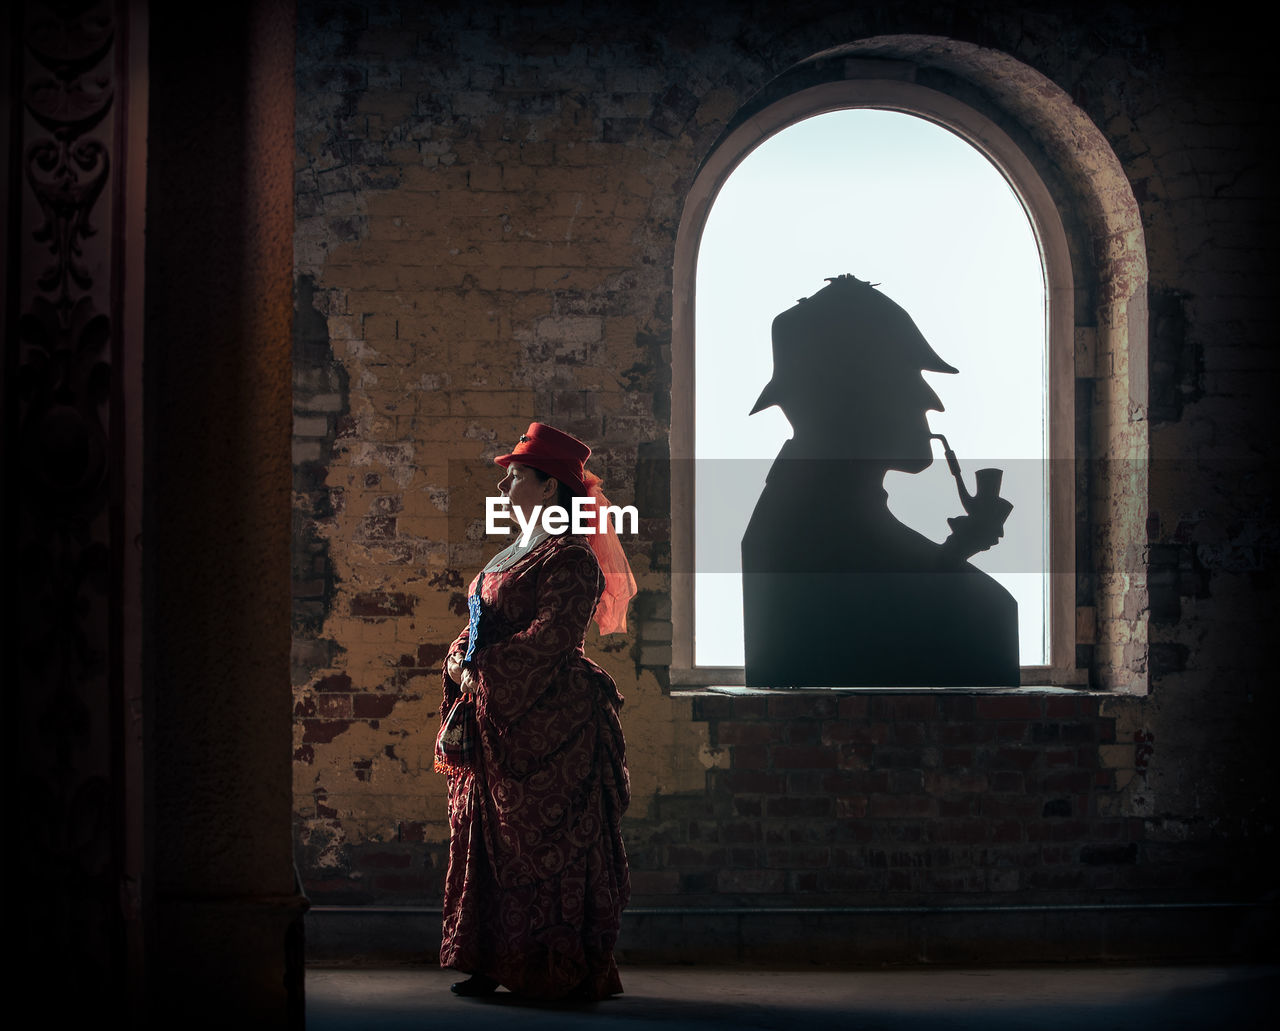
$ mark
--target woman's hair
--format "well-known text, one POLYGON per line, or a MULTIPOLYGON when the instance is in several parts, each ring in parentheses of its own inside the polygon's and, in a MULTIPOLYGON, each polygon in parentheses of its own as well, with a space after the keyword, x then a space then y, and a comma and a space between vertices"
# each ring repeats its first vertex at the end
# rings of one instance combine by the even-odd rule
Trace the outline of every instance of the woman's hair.
MULTIPOLYGON (((574 492, 571 487, 562 481, 557 480, 558 490, 555 504, 568 512, 572 512, 574 492)), ((535 467, 529 466, 539 482, 544 484, 551 476, 535 467)))

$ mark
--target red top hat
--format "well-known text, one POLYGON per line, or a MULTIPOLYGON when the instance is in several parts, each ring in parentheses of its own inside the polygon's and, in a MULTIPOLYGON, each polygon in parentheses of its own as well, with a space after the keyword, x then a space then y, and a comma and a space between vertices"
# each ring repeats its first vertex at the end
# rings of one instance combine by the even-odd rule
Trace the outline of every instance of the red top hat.
POLYGON ((571 435, 544 424, 533 421, 510 453, 496 458, 494 462, 505 468, 514 462, 539 470, 566 485, 577 495, 588 496, 590 492, 586 484, 584 465, 591 452, 590 447, 571 435))

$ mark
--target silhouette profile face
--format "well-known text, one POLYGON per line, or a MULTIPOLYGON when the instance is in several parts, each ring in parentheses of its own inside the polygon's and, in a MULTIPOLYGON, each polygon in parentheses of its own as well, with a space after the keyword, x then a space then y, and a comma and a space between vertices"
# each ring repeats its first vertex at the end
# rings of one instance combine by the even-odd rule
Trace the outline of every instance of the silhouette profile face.
POLYGON ((774 374, 752 411, 776 404, 781 407, 808 452, 869 462, 879 469, 919 472, 932 463, 927 411, 944 409, 940 399, 922 376, 922 370, 955 373, 955 369, 938 357, 904 310, 866 283, 850 277, 837 277, 818 293, 778 316, 773 325, 774 374))
POLYGON ((873 464, 880 469, 919 473, 933 461, 927 412, 943 410, 942 402, 917 369, 851 368, 836 362, 823 376, 813 378, 802 392, 803 401, 779 403, 799 438, 829 440, 833 454, 873 464))

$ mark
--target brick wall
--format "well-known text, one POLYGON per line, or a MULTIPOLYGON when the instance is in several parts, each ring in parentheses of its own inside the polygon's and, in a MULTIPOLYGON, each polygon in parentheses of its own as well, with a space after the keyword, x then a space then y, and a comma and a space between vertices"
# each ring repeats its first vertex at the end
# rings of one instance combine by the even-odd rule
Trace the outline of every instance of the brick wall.
MULTIPOLYGON (((1275 358, 1259 143, 1258 83, 1234 40, 1170 7, 1158 15, 1118 9, 1077 16, 1073 4, 853 5, 822 1, 757 5, 459 6, 301 1, 299 11, 295 273, 295 801, 298 860, 314 902, 438 903, 446 828, 441 779, 430 771, 441 655, 463 620, 465 587, 491 549, 480 529, 492 462, 537 417, 589 439, 612 500, 640 508, 643 532, 629 549, 641 589, 630 634, 587 643, 622 688, 636 802, 626 824, 639 904, 823 904, 1252 897, 1268 884, 1275 828, 1265 731, 1275 709, 1264 681, 1277 540, 1266 474, 1275 358), (1151 404, 1150 553, 1131 556, 1151 569, 1150 695, 890 695, 693 697, 669 691, 670 562, 666 457, 671 407, 672 259, 684 194, 721 132, 769 81, 816 52, 870 36, 909 32, 956 38, 1005 52, 1059 84, 1109 139, 1141 209, 1151 285, 1150 365, 1131 380, 1151 404)), ((1115 242, 1088 237, 1091 211, 1064 211, 1074 248, 1104 254, 1115 242)))
POLYGON ((887 904, 940 904, 979 897, 1047 901, 1090 891, 1140 888, 1151 874, 1139 857, 1143 821, 1126 813, 1120 794, 1148 758, 1133 741, 1116 741, 1116 719, 1098 714, 1095 700, 1067 695, 1003 696, 911 694, 806 695, 699 697, 693 701, 693 717, 709 722, 711 746, 724 754, 703 798, 660 805, 657 818, 638 822, 632 859, 637 890, 647 896, 744 904, 766 900, 852 905, 872 897, 887 904))

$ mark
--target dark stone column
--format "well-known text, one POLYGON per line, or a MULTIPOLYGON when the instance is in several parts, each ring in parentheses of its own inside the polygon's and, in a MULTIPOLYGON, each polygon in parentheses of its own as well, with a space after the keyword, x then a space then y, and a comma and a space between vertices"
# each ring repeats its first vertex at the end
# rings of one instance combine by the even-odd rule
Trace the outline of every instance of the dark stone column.
POLYGON ((253 1017, 254 1026, 276 1026, 301 1019, 300 915, 304 902, 295 890, 290 837, 290 488, 294 10, 289 0, 242 0, 219 5, 154 5, 151 12, 146 294, 147 656, 155 915, 149 973, 156 1013, 201 1013, 212 1019, 253 1017))

